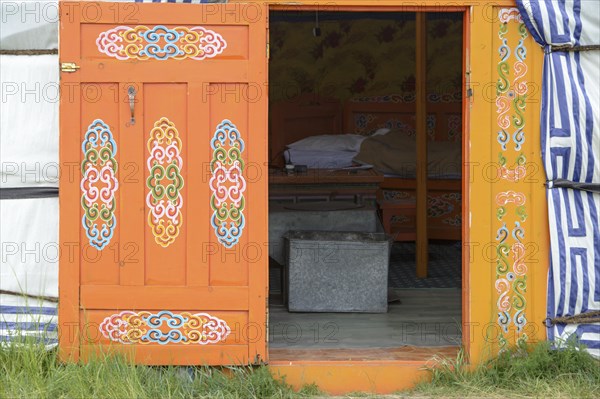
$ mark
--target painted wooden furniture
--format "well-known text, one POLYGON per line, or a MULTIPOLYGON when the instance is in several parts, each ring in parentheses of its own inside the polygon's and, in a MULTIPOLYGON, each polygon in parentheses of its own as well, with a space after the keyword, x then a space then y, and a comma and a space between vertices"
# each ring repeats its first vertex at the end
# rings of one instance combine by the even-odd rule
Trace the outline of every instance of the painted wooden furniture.
POLYGON ((255 364, 267 359, 266 340, 251 338, 265 335, 268 252, 260 243, 267 243, 267 177, 259 169, 266 157, 267 95, 248 101, 256 82, 266 81, 266 12, 263 6, 238 6, 237 11, 257 16, 251 23, 225 11, 223 4, 192 8, 184 4, 144 4, 131 8, 104 3, 89 4, 61 2, 60 61, 74 63, 80 69, 63 67, 61 78, 61 97, 60 157, 63 165, 72 165, 72 174, 62 174, 60 182, 61 223, 59 237, 64 248, 71 248, 70 257, 61 257, 60 280, 61 359, 87 359, 96 348, 114 348, 132 355, 137 362, 151 364, 255 364))
MULTIPOLYGON (((350 102, 345 104, 344 131, 362 134, 376 131, 381 128, 402 128, 410 135, 415 135, 415 105, 410 98, 403 99, 390 97, 382 99, 376 98, 370 99, 366 98, 359 102, 350 102)), ((462 210, 462 180, 454 178, 427 179, 427 212, 426 225, 428 239, 461 240, 462 210)), ((391 176, 385 176, 378 193, 378 203, 381 209, 382 221, 387 233, 396 237, 400 241, 412 241, 416 239, 417 224, 416 219, 416 180, 391 176)), ((433 98, 427 104, 428 125, 427 135, 430 140, 452 142, 461 140, 461 116, 460 103, 455 97, 433 98)))
POLYGON ((341 200, 351 200, 357 203, 362 203, 375 200, 377 191, 384 178, 382 174, 373 169, 363 170, 349 170, 337 169, 333 170, 321 169, 309 169, 304 173, 297 173, 293 175, 289 175, 281 169, 271 169, 269 175, 269 196, 271 200, 296 202, 322 200, 328 201, 341 200))
MULTIPOLYGON (((427 204, 427 227, 429 239, 448 240, 461 240, 462 208, 461 184, 460 180, 445 180, 429 179, 428 183, 427 204)), ((398 241, 414 241, 416 228, 415 213, 416 206, 415 189, 415 181, 411 179, 395 179, 385 179, 378 191, 378 205, 381 211, 383 225, 387 233, 394 237, 398 241)))
MULTIPOLYGON (((401 129, 411 136, 416 136, 416 107, 414 95, 408 94, 404 96, 399 95, 364 97, 359 97, 343 104, 343 132, 357 134, 368 135, 381 128, 401 129)), ((427 111, 426 120, 426 132, 428 140, 461 142, 461 92, 450 95, 439 96, 434 94, 428 94, 426 106, 427 111)))
MULTIPOLYGON (((414 241, 416 237, 416 180, 398 177, 383 176, 375 171, 356 171, 352 173, 345 171, 311 170, 305 175, 288 176, 279 169, 272 169, 269 176, 269 194, 271 199, 296 201, 301 200, 326 200, 334 198, 344 199, 353 198, 357 195, 363 198, 375 198, 373 183, 379 182, 377 195, 382 217, 382 222, 388 233, 400 241, 414 241)), ((381 128, 401 128, 409 135, 415 135, 415 103, 412 97, 385 96, 381 97, 364 97, 344 104, 343 129, 330 132, 336 134, 342 132, 360 134, 369 134, 381 128)), ((426 225, 429 239, 461 240, 462 205, 461 180, 454 178, 428 179, 426 225)), ((296 123, 300 126, 321 126, 315 130, 302 128, 297 130, 293 141, 283 141, 284 145, 320 133, 314 133, 334 126, 329 122, 337 120, 338 106, 324 107, 299 101, 273 105, 273 109, 286 108, 287 114, 271 114, 271 137, 288 137, 286 133, 296 123), (288 128, 280 130, 276 127, 288 124, 288 128)), ((430 140, 455 142, 461 140, 461 108, 460 95, 440 97, 430 96, 427 106, 428 122, 427 135, 430 140)), ((315 99, 316 95, 306 95, 302 98, 315 99)), ((326 100, 313 100, 321 104, 326 104, 326 100)))
POLYGON ((415 218, 416 208, 416 202, 414 197, 406 195, 398 196, 394 195, 390 195, 390 193, 396 194, 398 192, 379 190, 377 194, 377 203, 384 230, 395 241, 416 241, 416 222, 415 218))

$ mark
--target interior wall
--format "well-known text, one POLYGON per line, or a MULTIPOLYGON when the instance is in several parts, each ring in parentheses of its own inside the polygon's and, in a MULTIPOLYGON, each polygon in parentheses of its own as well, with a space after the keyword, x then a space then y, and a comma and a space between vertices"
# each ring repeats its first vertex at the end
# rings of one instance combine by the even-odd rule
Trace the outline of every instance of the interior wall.
MULTIPOLYGON (((270 98, 272 102, 287 100, 303 93, 313 93, 342 101, 353 100, 367 100, 374 101, 383 96, 396 96, 392 100, 398 102, 414 102, 415 84, 415 13, 318 13, 320 36, 313 36, 317 14, 313 12, 272 12, 270 22, 270 98)), ((462 17, 460 13, 429 13, 428 18, 428 42, 427 87, 428 93, 433 99, 444 96, 460 95, 462 80, 462 17)))

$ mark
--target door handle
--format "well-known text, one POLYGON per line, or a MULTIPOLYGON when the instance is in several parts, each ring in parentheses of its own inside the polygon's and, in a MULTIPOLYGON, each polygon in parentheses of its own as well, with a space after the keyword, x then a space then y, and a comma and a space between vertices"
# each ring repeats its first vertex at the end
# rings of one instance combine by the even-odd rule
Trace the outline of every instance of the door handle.
POLYGON ((130 124, 133 125, 135 124, 135 117, 134 113, 135 107, 135 101, 136 91, 134 87, 133 86, 129 86, 128 91, 129 102, 131 115, 130 124))

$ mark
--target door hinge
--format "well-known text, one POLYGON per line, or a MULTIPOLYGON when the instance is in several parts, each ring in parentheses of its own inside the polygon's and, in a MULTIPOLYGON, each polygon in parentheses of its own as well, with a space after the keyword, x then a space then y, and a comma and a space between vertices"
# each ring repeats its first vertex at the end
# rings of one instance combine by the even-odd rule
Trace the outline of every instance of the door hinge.
POLYGON ((468 69, 465 73, 465 80, 467 88, 466 93, 466 97, 469 98, 473 96, 473 91, 470 85, 471 75, 471 71, 469 70, 468 69))
POLYGON ((268 41, 266 44, 266 55, 267 59, 270 59, 270 44, 268 41))
POLYGON ((72 73, 77 71, 81 67, 76 64, 72 62, 63 62, 65 63, 61 63, 61 71, 64 72, 72 73))

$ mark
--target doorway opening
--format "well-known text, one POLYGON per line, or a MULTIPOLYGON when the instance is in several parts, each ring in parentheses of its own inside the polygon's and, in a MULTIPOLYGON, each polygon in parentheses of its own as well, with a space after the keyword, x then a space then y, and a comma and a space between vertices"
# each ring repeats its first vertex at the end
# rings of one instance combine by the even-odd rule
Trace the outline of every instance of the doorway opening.
POLYGON ((462 165, 464 46, 464 14, 460 12, 440 12, 421 14, 410 12, 372 12, 270 11, 269 110, 269 240, 270 244, 269 359, 374 360, 400 360, 424 353, 453 353, 462 343, 462 165), (428 260, 426 278, 416 277, 416 163, 421 159, 417 149, 417 76, 426 76, 427 200, 428 260), (426 63, 420 67, 416 61, 417 43, 426 43, 426 63), (307 232, 312 233, 313 243, 306 244, 307 232), (307 246, 293 253, 293 244, 307 246), (376 240, 384 235, 389 245, 376 240), (385 309, 379 306, 384 295, 385 309))

